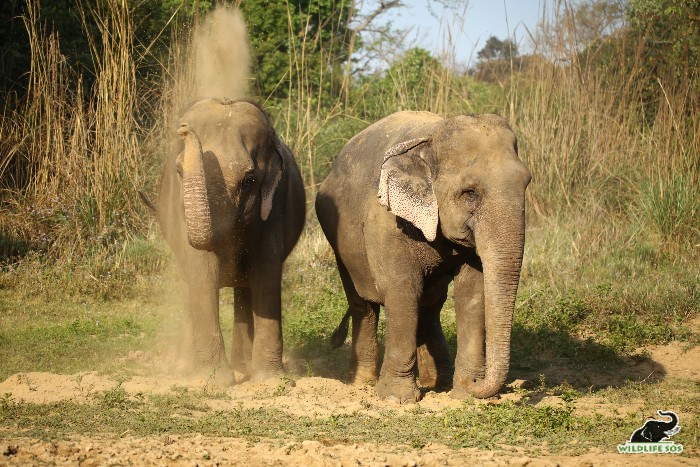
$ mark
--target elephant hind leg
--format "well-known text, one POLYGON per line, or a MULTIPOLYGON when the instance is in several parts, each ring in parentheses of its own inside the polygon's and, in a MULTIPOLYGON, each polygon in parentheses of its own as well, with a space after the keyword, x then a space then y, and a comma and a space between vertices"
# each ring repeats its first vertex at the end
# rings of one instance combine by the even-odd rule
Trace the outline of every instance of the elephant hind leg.
MULTIPOLYGON (((344 325, 347 333, 347 315, 352 319, 352 351, 350 365, 350 373, 351 381, 355 384, 373 383, 377 381, 378 375, 378 347, 377 332, 379 312, 379 305, 365 300, 358 294, 349 274, 339 257, 336 254, 336 260, 348 303, 348 312, 340 328, 344 325)), ((333 336, 338 340, 338 336, 333 336)))
POLYGON ((433 306, 421 307, 419 317, 417 333, 417 361, 419 382, 422 387, 438 390, 448 390, 452 386, 453 368, 449 350, 440 322, 440 312, 446 299, 446 295, 440 298, 433 306))
POLYGON ((351 362, 351 374, 353 383, 358 384, 373 383, 377 381, 378 375, 378 345, 377 332, 379 312, 379 305, 374 303, 365 302, 360 306, 356 306, 352 307, 352 336, 353 344, 351 362))

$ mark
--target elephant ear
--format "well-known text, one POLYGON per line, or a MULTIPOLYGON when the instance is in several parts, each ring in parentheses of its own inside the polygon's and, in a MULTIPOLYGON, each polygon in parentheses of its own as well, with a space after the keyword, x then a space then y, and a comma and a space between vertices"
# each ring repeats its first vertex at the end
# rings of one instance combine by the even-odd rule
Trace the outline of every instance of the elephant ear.
POLYGON ((274 194, 284 171, 284 163, 285 153, 291 157, 291 150, 275 135, 273 135, 275 148, 269 162, 267 172, 264 178, 261 191, 262 198, 260 215, 262 220, 266 221, 269 216, 272 209, 272 205, 274 194))
POLYGON ((390 148, 385 154, 381 169, 378 194, 380 204, 388 208, 393 214, 408 221, 421 230, 427 240, 432 242, 436 238, 438 219, 438 210, 437 201, 433 188, 433 182, 432 173, 429 165, 421 156, 419 146, 429 141, 426 137, 402 142, 390 148))

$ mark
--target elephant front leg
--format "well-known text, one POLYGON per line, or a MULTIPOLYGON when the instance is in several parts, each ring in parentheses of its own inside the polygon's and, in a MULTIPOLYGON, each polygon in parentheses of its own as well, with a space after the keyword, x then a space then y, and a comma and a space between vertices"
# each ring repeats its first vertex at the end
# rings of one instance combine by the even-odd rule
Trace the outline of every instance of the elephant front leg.
POLYGON ((483 273, 479 259, 474 257, 473 261, 463 265, 455 279, 454 294, 455 302, 457 333, 457 352, 451 397, 462 399, 468 395, 461 382, 469 380, 474 381, 483 380, 485 373, 485 318, 483 273))
POLYGON ((253 273, 250 288, 252 301, 254 334, 252 349, 252 366, 251 381, 261 381, 271 378, 278 378, 284 375, 282 356, 283 345, 282 340, 281 315, 281 264, 277 263, 262 269, 258 269, 253 273))
POLYGON ((384 360, 376 389, 380 397, 390 399, 400 403, 410 403, 417 402, 420 398, 420 392, 415 380, 416 350, 416 337, 419 307, 419 295, 398 288, 387 295, 385 302, 386 314, 386 331, 384 360))
POLYGON ((219 292, 215 281, 205 281, 190 282, 188 301, 188 308, 192 325, 192 338, 195 366, 199 372, 206 373, 208 377, 213 376, 217 384, 226 385, 233 383, 233 375, 225 355, 223 336, 220 331, 219 314, 219 292))
POLYGON ((234 317, 232 337, 231 358, 231 363, 234 370, 239 373, 238 377, 242 380, 250 376, 252 369, 252 352, 254 329, 251 292, 249 288, 241 287, 234 288, 234 317))
POLYGON ((445 390, 451 388, 453 369, 448 346, 440 322, 440 313, 446 299, 445 294, 434 305, 421 308, 418 321, 417 340, 417 360, 419 379, 421 386, 441 390, 445 390))

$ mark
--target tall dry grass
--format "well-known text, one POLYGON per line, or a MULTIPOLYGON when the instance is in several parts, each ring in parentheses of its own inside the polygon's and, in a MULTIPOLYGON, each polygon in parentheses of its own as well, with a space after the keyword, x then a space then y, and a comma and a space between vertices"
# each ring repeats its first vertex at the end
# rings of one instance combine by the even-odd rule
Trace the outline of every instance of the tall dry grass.
MULTIPOLYGON (((524 62, 510 62, 509 72, 494 83, 485 83, 457 70, 456 41, 467 11, 442 19, 442 51, 419 67, 401 66, 365 79, 347 76, 348 67, 338 63, 337 51, 326 50, 316 31, 306 25, 295 31, 291 4, 287 3, 289 45, 288 100, 278 101, 258 96, 273 116, 277 130, 293 150, 304 175, 310 208, 317 189, 331 162, 347 139, 380 117, 401 109, 429 110, 445 116, 461 113, 498 112, 510 119, 519 137, 521 154, 534 176, 527 198, 531 219, 565 223, 575 220, 590 227, 608 218, 610 224, 659 244, 698 244, 700 237, 698 225, 700 130, 696 115, 700 104, 689 83, 658 80, 659 106, 652 121, 641 90, 634 78, 581 60, 580 48, 570 41, 576 26, 570 16, 549 18, 535 38, 533 57, 524 62), (313 59, 320 62, 320 74, 309 74, 313 59), (319 53, 308 52, 321 43, 319 53)), ((131 12, 124 2, 109 0, 93 8, 82 5, 83 18, 96 17, 99 31, 90 41, 96 73, 94 85, 88 90, 60 52, 59 37, 46 33, 39 23, 38 2, 29 2, 25 23, 30 37, 32 60, 29 91, 25 102, 6 101, 0 128, 0 178, 5 184, 1 203, 3 235, 42 243, 62 258, 100 246, 116 245, 125 237, 144 235, 148 217, 135 194, 138 188, 154 186, 158 168, 172 138, 174 119, 189 101, 195 78, 191 70, 192 48, 187 28, 175 28, 162 73, 164 80, 151 89, 138 82, 137 71, 140 61, 131 12), (143 107, 145 92, 158 97, 155 106, 149 97, 150 126, 141 128, 134 117, 143 107)))
MULTIPOLYGON (((533 182, 528 193, 531 210, 541 217, 566 218, 568 213, 578 213, 586 223, 622 223, 651 240, 669 244, 681 243, 694 244, 700 239, 700 135, 697 112, 700 107, 700 99, 688 91, 694 87, 687 81, 666 81, 656 77, 656 109, 647 109, 649 92, 638 78, 626 73, 624 67, 602 67, 570 42, 577 25, 570 16, 554 18, 554 22, 543 22, 539 39, 535 44, 535 59, 529 61, 527 71, 512 74, 509 92, 505 96, 511 119, 519 135, 523 155, 533 174, 533 182)), ((629 57, 623 48, 613 48, 607 60, 623 64, 629 57)), ((644 53, 638 45, 635 59, 640 60, 644 53)))
POLYGON ((11 225, 15 235, 31 239, 37 235, 50 237, 52 251, 61 251, 61 257, 71 256, 74 251, 87 251, 93 244, 110 243, 118 237, 130 234, 133 226, 139 223, 136 189, 143 181, 145 163, 139 147, 139 136, 142 132, 135 120, 138 103, 135 72, 138 60, 134 50, 134 28, 129 10, 122 1, 110 0, 80 10, 84 25, 89 14, 97 19, 97 36, 88 35, 96 77, 92 89, 84 89, 82 78, 68 64, 60 49, 60 42, 56 34, 47 32, 40 19, 38 2, 28 2, 24 22, 28 34, 31 53, 28 88, 25 101, 11 109, 6 108, 0 131, 5 147, 0 156, 0 179, 4 181, 3 221, 11 225))

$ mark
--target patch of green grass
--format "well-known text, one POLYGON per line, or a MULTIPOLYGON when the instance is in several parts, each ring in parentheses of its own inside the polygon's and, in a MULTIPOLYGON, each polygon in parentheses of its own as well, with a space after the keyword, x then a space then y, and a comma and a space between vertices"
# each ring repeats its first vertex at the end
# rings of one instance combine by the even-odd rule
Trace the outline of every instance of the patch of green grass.
POLYGON ((69 256, 59 262, 50 254, 44 251, 32 251, 23 256, 20 260, 12 263, 0 263, 0 290, 9 289, 13 294, 26 300, 43 300, 47 302, 89 302, 150 297, 153 289, 158 287, 158 280, 164 275, 168 275, 169 255, 167 249, 162 241, 153 241, 142 238, 130 238, 125 240, 116 241, 104 246, 95 245, 92 251, 79 255, 69 256))
POLYGON ((528 351, 537 352, 549 348, 568 358, 593 359, 629 355, 642 345, 663 344, 673 340, 696 341, 698 335, 686 326, 700 309, 700 271, 692 266, 698 259, 692 250, 672 257, 658 247, 654 248, 619 237, 607 239, 604 245, 593 245, 588 237, 608 235, 605 231, 590 232, 558 227, 534 231, 529 235, 523 269, 520 292, 515 314, 515 328, 534 334, 535 339, 522 339, 528 351))
POLYGON ((461 408, 437 413, 416 410, 400 414, 385 411, 379 418, 363 414, 335 415, 318 419, 293 415, 274 409, 236 409, 229 411, 211 411, 195 397, 178 395, 172 396, 154 396, 138 401, 131 400, 117 388, 99 396, 101 403, 96 405, 83 405, 70 402, 47 404, 16 403, 5 398, 0 407, 0 426, 13 429, 20 435, 44 438, 64 437, 69 434, 121 433, 129 430, 135 437, 166 433, 173 434, 200 433, 206 436, 241 437, 254 442, 259 439, 316 440, 333 443, 357 443, 382 441, 383 443, 421 447, 429 443, 440 443, 452 448, 477 447, 488 449, 511 445, 536 446, 545 440, 554 452, 570 450, 569 441, 575 437, 579 442, 576 449, 613 444, 616 440, 624 439, 634 427, 634 423, 600 416, 575 416, 571 408, 537 407, 526 404, 505 403, 496 405, 465 405, 461 408))
POLYGON ((160 310, 154 305, 140 302, 78 303, 69 301, 49 304, 39 301, 25 303, 3 292, 0 296, 0 306, 3 310, 0 328, 0 380, 18 372, 47 371, 60 373, 99 370, 113 370, 118 359, 131 351, 144 350, 151 346, 160 328, 160 310))
POLYGON ((118 387, 95 396, 98 404, 78 404, 74 402, 61 402, 48 404, 32 404, 13 401, 9 396, 0 398, 0 428, 10 429, 18 435, 43 438, 60 438, 70 435, 119 434, 127 431, 135 436, 200 433, 205 436, 238 437, 254 442, 261 439, 306 440, 321 440, 325 443, 361 443, 381 441, 386 444, 405 445, 419 448, 431 443, 439 443, 454 449, 462 448, 501 449, 516 445, 529 453, 538 453, 544 445, 550 453, 582 454, 592 447, 614 450, 615 445, 626 440, 634 429, 659 408, 672 408, 683 417, 683 430, 673 440, 690 446, 697 444, 700 428, 700 420, 684 415, 694 412, 698 399, 697 384, 686 382, 681 396, 671 392, 661 404, 656 394, 661 389, 668 389, 669 383, 643 384, 631 383, 622 388, 600 392, 605 399, 625 401, 643 399, 645 406, 640 412, 621 417, 592 414, 576 414, 574 406, 582 394, 564 386, 556 390, 566 402, 562 407, 532 405, 527 397, 521 403, 477 404, 467 401, 459 408, 435 412, 421 409, 420 404, 413 410, 402 413, 387 410, 377 417, 364 414, 335 414, 325 418, 313 418, 294 415, 275 409, 251 409, 240 407, 223 411, 210 409, 206 402, 209 397, 200 390, 180 390, 156 395, 131 397, 118 387))

